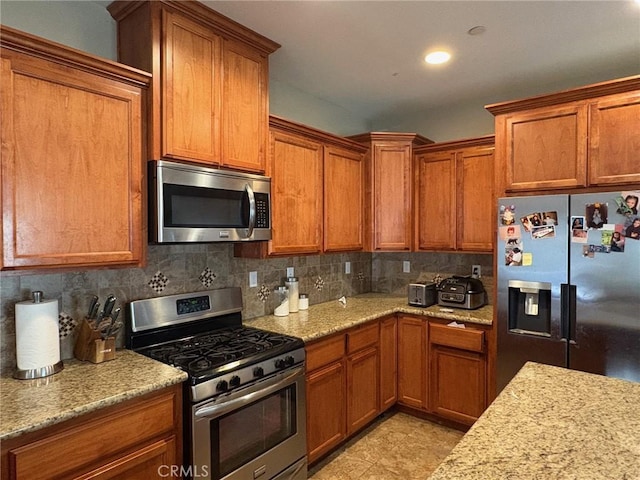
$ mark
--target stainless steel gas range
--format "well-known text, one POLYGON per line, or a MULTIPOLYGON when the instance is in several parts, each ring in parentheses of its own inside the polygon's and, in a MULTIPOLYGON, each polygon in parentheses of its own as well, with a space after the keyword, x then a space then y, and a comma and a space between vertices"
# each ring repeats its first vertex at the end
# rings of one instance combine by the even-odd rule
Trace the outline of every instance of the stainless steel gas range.
POLYGON ((226 288, 136 301, 129 303, 127 327, 127 347, 139 353, 186 371, 189 375, 184 390, 184 404, 185 456, 181 470, 186 477, 216 480, 301 480, 307 476, 306 443, 305 378, 304 373, 305 356, 303 340, 297 338, 243 326, 241 313, 242 299, 240 288, 226 288))

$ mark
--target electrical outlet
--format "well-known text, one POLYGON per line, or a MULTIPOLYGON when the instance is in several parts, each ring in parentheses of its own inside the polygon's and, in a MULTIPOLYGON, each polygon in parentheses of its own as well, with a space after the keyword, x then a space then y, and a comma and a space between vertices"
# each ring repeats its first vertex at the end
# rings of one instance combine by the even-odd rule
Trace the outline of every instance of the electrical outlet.
POLYGON ((286 272, 286 276, 289 277, 294 277, 294 267, 287 267, 286 272))
POLYGON ((471 273, 472 278, 481 278, 481 266, 479 265, 473 265, 472 268, 472 275, 471 273))
POLYGON ((410 271, 410 261, 403 261, 403 273, 409 273, 410 271))
POLYGON ((351 272, 351 264, 348 260, 346 263, 345 261, 345 274, 350 274, 351 272))
POLYGON ((257 271, 252 271, 250 272, 249 273, 249 287, 256 287, 258 286, 258 282, 257 271))

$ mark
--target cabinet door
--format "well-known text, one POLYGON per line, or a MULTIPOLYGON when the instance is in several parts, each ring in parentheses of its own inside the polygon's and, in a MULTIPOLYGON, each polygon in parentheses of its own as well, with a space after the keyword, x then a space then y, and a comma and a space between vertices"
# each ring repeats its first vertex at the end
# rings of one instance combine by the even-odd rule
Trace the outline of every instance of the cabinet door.
POLYGON ((345 371, 343 362, 336 362, 307 375, 307 443, 308 461, 311 463, 340 443, 346 436, 345 391, 346 387, 345 378, 345 371))
POLYGON ((270 173, 272 184, 272 239, 269 244, 269 255, 285 254, 316 253, 322 252, 322 204, 323 182, 322 178, 323 152, 321 144, 296 136, 274 131, 271 136, 271 157, 270 173))
POLYGON ((182 429, 182 386, 178 384, 170 387, 159 393, 152 393, 143 398, 135 398, 122 405, 108 407, 103 411, 99 410, 57 425, 47 427, 41 431, 32 432, 3 442, 3 474, 5 465, 11 465, 9 478, 31 480, 59 478, 144 478, 141 472, 147 472, 147 478, 157 478, 156 469, 166 461, 172 463, 180 461, 182 455, 177 435, 182 429))
POLYGON ((265 170, 268 135, 268 58, 252 49, 237 42, 225 40, 223 55, 224 72, 223 119, 223 140, 222 161, 223 165, 243 170, 260 173, 265 170))
POLYGON ((159 441, 138 450, 114 461, 89 473, 74 477, 74 480, 87 480, 91 479, 100 480, 146 480, 161 477, 165 474, 169 478, 172 466, 176 464, 175 454, 176 448, 176 438, 173 436, 167 439, 159 441))
POLYGON ((411 250, 412 228, 412 184, 411 143, 373 143, 372 168, 373 226, 373 251, 381 250, 392 251, 407 251, 411 250))
POLYGON ((434 414, 468 425, 472 425, 485 409, 486 401, 486 364, 484 331, 471 328, 460 329, 430 322, 429 346, 430 368, 430 407, 434 414))
POLYGON ((504 145, 506 152, 507 185, 506 190, 510 192, 578 187, 586 186, 587 109, 585 102, 577 102, 566 106, 540 108, 527 113, 510 115, 506 120, 506 137, 504 145))
POLYGON ((436 414, 459 422, 471 426, 484 410, 484 401, 486 393, 486 369, 485 360, 482 354, 435 345, 431 349, 431 391, 430 404, 432 411, 436 414))
POLYGON ((143 100, 141 89, 111 79, 101 75, 3 49, 0 97, 2 106, 1 138, 2 142, 2 208, 3 268, 114 265, 143 265, 147 230, 142 219, 143 172, 141 111, 143 100))
POLYGON ((589 184, 594 185, 613 185, 640 182, 640 91, 600 98, 590 104, 589 153, 589 184))
POLYGON ((378 402, 379 398, 378 367, 378 351, 377 346, 367 348, 349 356, 347 360, 347 434, 349 435, 359 430, 376 417, 379 412, 378 402))
POLYGON ((163 145, 162 156, 216 164, 220 162, 220 90, 222 81, 220 56, 221 48, 221 38, 202 25, 175 14, 162 10, 164 41, 162 48, 163 67, 162 104, 163 145))
POLYGON ((427 333, 426 322, 420 319, 403 316, 399 316, 398 323, 398 402, 408 406, 420 409, 426 409, 427 403, 427 364, 426 349, 427 333))
POLYGON ((382 320, 380 323, 380 339, 379 346, 380 368, 380 408, 382 412, 395 404, 397 400, 397 344, 398 340, 397 331, 397 323, 395 315, 382 320))
POLYGON ((324 250, 328 252, 361 250, 363 246, 363 223, 364 172, 363 155, 327 145, 324 149, 324 250))
POLYGON ((494 147, 489 148, 472 148, 461 151, 456 154, 456 167, 457 183, 456 188, 457 206, 454 216, 457 222, 457 248, 461 250, 482 251, 493 251, 493 229, 491 213, 494 207, 493 187, 494 183, 494 147))
MULTIPOLYGON (((417 250, 452 250, 456 248, 456 221, 457 213, 455 208, 456 202, 456 187, 455 176, 456 172, 455 153, 447 151, 421 155, 417 156, 418 172, 416 198, 417 250)), ((485 220, 490 221, 490 217, 485 220)))

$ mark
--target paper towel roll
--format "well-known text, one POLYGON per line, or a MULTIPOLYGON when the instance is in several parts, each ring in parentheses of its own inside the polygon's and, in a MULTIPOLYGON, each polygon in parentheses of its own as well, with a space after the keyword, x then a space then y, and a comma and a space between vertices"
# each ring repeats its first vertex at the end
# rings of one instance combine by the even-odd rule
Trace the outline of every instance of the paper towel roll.
POLYGON ((37 369, 54 365, 60 361, 60 351, 58 317, 58 299, 44 300, 36 304, 32 300, 15 303, 16 340, 17 368, 21 370, 37 369))

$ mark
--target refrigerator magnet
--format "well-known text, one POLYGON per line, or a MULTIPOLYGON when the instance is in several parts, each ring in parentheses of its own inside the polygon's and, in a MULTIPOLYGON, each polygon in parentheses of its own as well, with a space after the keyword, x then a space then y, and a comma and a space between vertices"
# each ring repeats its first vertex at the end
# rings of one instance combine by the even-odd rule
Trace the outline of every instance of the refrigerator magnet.
POLYGON ((588 232, 587 230, 579 229, 573 229, 572 231, 571 242, 573 243, 586 244, 587 242, 588 232))
POLYGON ((592 204, 586 204, 586 211, 587 227, 589 228, 598 229, 602 228, 605 223, 608 223, 608 207, 606 203, 596 203, 592 204))
POLYGON ((508 206, 500 205, 500 214, 501 224, 506 226, 511 225, 515 223, 515 205, 508 206))
POLYGON ((572 216, 571 219, 571 229, 574 230, 578 229, 583 230, 585 229, 585 217, 583 216, 572 216))
POLYGON ((625 191, 621 192, 621 196, 614 199, 618 207, 616 211, 619 214, 627 216, 633 216, 638 215, 638 211, 640 195, 640 190, 633 191, 625 191))

